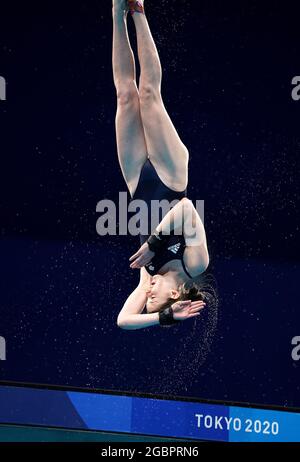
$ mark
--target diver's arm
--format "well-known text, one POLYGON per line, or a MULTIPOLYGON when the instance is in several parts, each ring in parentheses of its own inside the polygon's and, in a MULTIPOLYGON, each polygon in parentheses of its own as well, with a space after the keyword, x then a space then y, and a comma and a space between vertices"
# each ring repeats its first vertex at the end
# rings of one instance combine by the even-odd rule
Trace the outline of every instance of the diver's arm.
MULTIPOLYGON (((131 314, 133 315, 128 314, 118 318, 118 322, 117 323, 119 327, 125 330, 136 330, 149 327, 156 325, 159 325, 159 314, 157 311, 156 313, 144 314, 131 314)), ((124 307, 125 309, 125 304, 124 307)))
MULTIPOLYGON (((157 227, 154 232, 156 234, 162 233, 164 235, 168 237, 170 235, 171 231, 176 230, 176 234, 182 234, 183 222, 184 207, 185 203, 183 198, 167 213, 157 227)), ((131 262, 130 267, 134 269, 142 268, 151 261, 156 252, 149 248, 150 246, 148 241, 144 243, 136 253, 130 257, 129 261, 131 262)))
POLYGON ((150 280, 150 275, 146 272, 145 268, 141 268, 140 275, 140 283, 127 299, 118 317, 117 322, 118 327, 127 330, 135 330, 144 328, 159 324, 159 317, 158 313, 145 314, 141 314, 148 298, 146 293, 149 288, 150 280))
POLYGON ((156 229, 156 233, 169 234, 167 230, 174 230, 184 235, 186 247, 184 253, 184 259, 185 265, 192 277, 196 277, 205 271, 209 264, 209 257, 205 229, 201 218, 191 200, 183 198, 175 207, 168 212, 156 229))
POLYGON ((207 247, 207 242, 205 230, 202 220, 194 206, 191 200, 185 199, 187 210, 188 211, 187 216, 188 226, 184 226, 184 233, 183 231, 186 246, 183 257, 185 265, 189 273, 192 277, 196 277, 204 272, 207 268, 209 264, 209 255, 207 247))
MULTIPOLYGON (((183 198, 166 214, 156 229, 154 233, 154 240, 158 240, 157 235, 162 240, 164 236, 169 236, 170 232, 174 230, 175 235, 184 235, 186 247, 184 253, 184 261, 187 268, 192 277, 196 277, 205 271, 209 263, 209 257, 207 247, 206 236, 204 226, 200 217, 192 202, 188 198, 183 198)), ((133 269, 141 268, 150 262, 154 255, 155 249, 150 249, 149 240, 141 246, 141 248, 130 259, 130 267, 133 269)))
POLYGON ((155 231, 164 235, 169 235, 173 230, 179 234, 183 233, 182 232, 184 216, 185 206, 187 199, 183 198, 167 213, 157 227, 155 231))
POLYGON ((201 219, 191 200, 183 198, 166 214, 156 229, 156 233, 161 233, 164 235, 169 235, 171 231, 175 230, 175 234, 182 234, 184 235, 187 246, 195 246, 203 244, 206 240, 205 230, 201 219))

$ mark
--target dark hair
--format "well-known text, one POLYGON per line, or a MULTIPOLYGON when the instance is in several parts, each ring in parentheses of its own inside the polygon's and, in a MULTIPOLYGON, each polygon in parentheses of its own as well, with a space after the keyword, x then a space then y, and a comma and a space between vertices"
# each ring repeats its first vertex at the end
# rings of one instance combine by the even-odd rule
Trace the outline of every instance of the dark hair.
POLYGON ((160 307, 159 311, 162 311, 175 303, 179 301, 190 300, 192 301, 201 300, 205 301, 206 305, 206 308, 217 308, 219 303, 218 298, 217 286, 216 281, 213 275, 209 274, 203 274, 195 278, 191 281, 188 281, 179 287, 179 297, 176 299, 170 298, 160 307))

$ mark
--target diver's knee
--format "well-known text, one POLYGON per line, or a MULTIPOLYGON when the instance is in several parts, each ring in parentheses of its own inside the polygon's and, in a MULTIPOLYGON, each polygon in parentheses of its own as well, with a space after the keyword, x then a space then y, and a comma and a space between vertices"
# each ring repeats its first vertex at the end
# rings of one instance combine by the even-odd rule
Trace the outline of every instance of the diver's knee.
POLYGON ((133 84, 127 83, 129 84, 121 84, 117 89, 117 96, 118 104, 123 105, 134 104, 138 103, 139 99, 138 91, 137 90, 136 86, 133 84))
POLYGON ((139 90, 139 96, 141 105, 150 104, 161 100, 161 96, 160 89, 153 85, 149 84, 144 84, 139 90))

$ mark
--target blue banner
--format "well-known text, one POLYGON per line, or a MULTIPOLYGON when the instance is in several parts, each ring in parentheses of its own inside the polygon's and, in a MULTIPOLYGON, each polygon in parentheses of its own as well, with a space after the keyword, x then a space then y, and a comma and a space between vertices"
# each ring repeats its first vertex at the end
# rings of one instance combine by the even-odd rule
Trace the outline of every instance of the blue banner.
POLYGON ((0 423, 33 425, 99 431, 105 431, 177 438, 195 440, 245 442, 300 442, 300 413, 281 410, 263 409, 203 403, 155 398, 120 395, 116 394, 42 389, 24 387, 0 386, 0 423))

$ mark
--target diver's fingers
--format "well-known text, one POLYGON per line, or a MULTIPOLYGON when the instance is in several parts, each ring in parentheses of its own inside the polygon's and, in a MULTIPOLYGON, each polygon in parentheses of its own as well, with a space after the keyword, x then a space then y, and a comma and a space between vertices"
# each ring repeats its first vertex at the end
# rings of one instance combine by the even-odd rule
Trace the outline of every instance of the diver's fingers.
POLYGON ((200 316, 200 313, 195 313, 193 314, 189 314, 188 318, 192 318, 198 316, 200 316))
POLYGON ((191 310, 200 308, 204 308, 206 305, 202 303, 201 304, 197 304, 190 307, 189 309, 191 310))
POLYGON ((192 307, 200 304, 201 305, 206 305, 206 303, 202 300, 195 300, 197 301, 193 301, 191 304, 192 307))
POLYGON ((137 258, 130 266, 132 268, 141 268, 143 265, 143 258, 141 257, 137 258))
POLYGON ((206 305, 202 303, 198 303, 200 304, 191 305, 190 308, 191 309, 198 309, 200 306, 200 308, 204 308, 206 305))
POLYGON ((138 257, 140 254, 140 250, 137 252, 129 258, 129 261, 131 261, 138 257))
POLYGON ((130 264, 130 268, 135 268, 136 266, 136 261, 135 261, 130 264))
POLYGON ((189 312, 190 313, 194 313, 199 312, 199 311, 204 309, 206 307, 202 306, 198 306, 200 307, 195 307, 190 309, 189 312))

